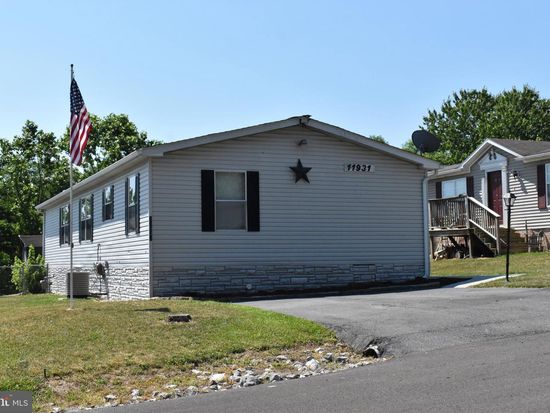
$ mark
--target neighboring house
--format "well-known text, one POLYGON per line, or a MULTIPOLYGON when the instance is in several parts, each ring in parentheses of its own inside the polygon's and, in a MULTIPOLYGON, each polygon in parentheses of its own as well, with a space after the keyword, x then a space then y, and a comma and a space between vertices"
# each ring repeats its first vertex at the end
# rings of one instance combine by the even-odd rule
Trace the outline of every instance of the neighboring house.
POLYGON ((42 254, 42 235, 19 235, 19 238, 23 246, 22 251, 22 260, 27 262, 28 251, 31 245, 34 247, 36 254, 42 254))
POLYGON ((477 249, 478 254, 494 254, 499 252, 504 237, 500 229, 507 226, 507 209, 504 205, 503 196, 508 193, 513 193, 517 197, 511 213, 511 227, 523 237, 527 234, 532 239, 536 239, 544 249, 548 249, 548 240, 550 236, 550 142, 518 140, 489 139, 484 142, 461 164, 442 167, 431 175, 429 186, 430 210, 430 234, 433 239, 449 236, 452 242, 456 242, 456 237, 463 237, 471 251, 477 249))
MULTIPOLYGON (((101 284, 111 298, 145 298, 155 296, 215 294, 332 288, 375 281, 403 280, 429 276, 425 170, 438 168, 438 163, 306 116, 288 119, 156 146, 139 150, 74 186, 74 203, 69 209, 67 190, 36 207, 44 213, 44 252, 49 268, 53 291, 66 293, 66 272, 69 268, 69 219, 73 222, 74 267, 92 272, 96 261, 108 262, 107 275, 101 284)), ((93 274, 90 288, 98 290, 100 278, 93 274)))

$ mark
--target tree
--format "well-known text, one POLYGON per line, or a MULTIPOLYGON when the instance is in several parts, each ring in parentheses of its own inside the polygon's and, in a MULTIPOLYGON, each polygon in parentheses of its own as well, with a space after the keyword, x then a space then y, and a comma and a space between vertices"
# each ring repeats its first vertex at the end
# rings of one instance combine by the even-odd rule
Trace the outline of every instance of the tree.
POLYGON ((380 135, 369 135, 368 138, 372 140, 386 144, 388 144, 387 140, 382 136, 380 135))
POLYGON ((35 253, 34 246, 30 245, 28 253, 27 260, 23 261, 17 257, 15 257, 12 269, 12 276, 11 280, 19 292, 38 293, 44 291, 41 285, 41 281, 46 277, 46 267, 44 258, 40 255, 35 253))
MULTIPOLYGON (((141 148, 153 146, 161 142, 149 139, 147 133, 139 130, 135 124, 129 120, 128 116, 124 114, 110 114, 102 118, 94 115, 91 116, 92 129, 90 133, 82 164, 82 174, 77 174, 77 178, 85 178, 98 172, 106 167, 128 155, 132 152, 141 148)), ((68 148, 69 134, 68 128, 64 137, 64 141, 68 148)))
POLYGON ((402 145, 402 149, 413 153, 417 153, 418 151, 411 138, 402 145))
POLYGON ((550 100, 541 98, 536 90, 525 86, 522 90, 513 89, 509 91, 505 91, 497 95, 491 121, 493 128, 492 135, 498 138, 547 141, 550 140, 550 100))
MULTIPOLYGON (((433 153, 424 155, 445 164, 452 164, 461 162, 479 146, 485 139, 494 138, 534 140, 550 140, 550 100, 541 98, 535 89, 525 86, 520 90, 515 88, 493 95, 484 88, 480 90, 461 90, 443 102, 442 107, 438 110, 430 110, 423 120, 423 128, 436 135, 441 141, 441 146, 439 150, 433 153)), ((403 145, 404 149, 415 152, 416 149, 410 140, 403 145)))
MULTIPOLYGON (((53 133, 45 132, 31 121, 27 121, 23 127, 20 135, 14 137, 11 142, 5 139, 0 139, 0 265, 9 265, 20 252, 21 247, 17 234, 38 234, 42 232, 42 215, 35 209, 37 205, 69 187, 68 148, 69 135, 67 131, 62 138, 57 138, 53 133)), ((129 120, 127 115, 118 115, 112 114, 102 118, 92 115, 93 128, 89 138, 84 160, 81 168, 75 168, 75 182, 104 168, 139 148, 154 145, 157 141, 149 140, 145 132, 138 131, 136 125, 129 120)))
POLYGON ((23 127, 21 135, 14 137, 13 141, 2 140, 0 144, 1 159, 0 164, 0 227, 3 227, 1 234, 6 236, 25 233, 29 234, 41 232, 41 217, 35 206, 59 192, 68 185, 67 163, 60 151, 59 142, 52 133, 47 133, 39 129, 35 123, 27 121, 23 127))

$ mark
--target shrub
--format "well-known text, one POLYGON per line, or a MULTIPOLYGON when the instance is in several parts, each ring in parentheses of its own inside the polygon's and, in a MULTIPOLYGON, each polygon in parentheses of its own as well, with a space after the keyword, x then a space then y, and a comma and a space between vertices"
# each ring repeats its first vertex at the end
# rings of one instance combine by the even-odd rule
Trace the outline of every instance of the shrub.
POLYGON ((16 256, 12 269, 12 281, 18 291, 23 292, 38 293, 42 291, 41 281, 45 278, 46 274, 45 260, 40 254, 36 254, 33 246, 31 245, 28 250, 27 261, 23 261, 16 256))

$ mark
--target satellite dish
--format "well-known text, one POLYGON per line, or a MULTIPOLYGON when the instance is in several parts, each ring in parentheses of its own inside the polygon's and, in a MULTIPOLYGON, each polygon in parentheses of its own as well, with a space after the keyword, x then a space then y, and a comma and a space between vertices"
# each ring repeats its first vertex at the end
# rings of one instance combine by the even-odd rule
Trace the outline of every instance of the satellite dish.
POLYGON ((412 140, 414 144, 418 150, 420 154, 432 152, 436 151, 440 146, 440 141, 436 136, 425 130, 417 130, 412 133, 412 140))

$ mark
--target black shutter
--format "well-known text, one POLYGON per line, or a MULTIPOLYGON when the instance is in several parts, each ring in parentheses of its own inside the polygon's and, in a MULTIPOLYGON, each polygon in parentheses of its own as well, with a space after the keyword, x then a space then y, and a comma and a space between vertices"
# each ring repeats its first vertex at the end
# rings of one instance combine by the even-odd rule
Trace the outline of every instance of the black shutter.
POLYGON ((62 213, 62 209, 64 208, 60 208, 59 211, 59 245, 61 246, 63 243, 63 230, 62 213))
POLYGON ((247 223, 248 231, 252 232, 256 232, 260 231, 260 211, 259 172, 255 171, 247 171, 247 223))
POLYGON ((545 166, 546 165, 542 164, 537 166, 537 187, 538 209, 547 209, 546 178, 546 173, 545 166))
POLYGON ((115 194, 114 185, 111 185, 111 212, 109 218, 109 219, 113 219, 114 218, 115 204, 114 205, 115 198, 115 194))
POLYGON ((82 241, 82 235, 83 237, 82 230, 82 221, 81 217, 82 213, 82 199, 80 199, 79 202, 78 222, 79 232, 79 241, 82 241))
POLYGON ((201 192, 202 214, 202 232, 211 232, 215 231, 215 201, 214 178, 214 170, 201 170, 201 192))
POLYGON ((136 234, 140 234, 140 176, 139 172, 136 176, 136 203, 135 224, 135 230, 136 234))
POLYGON ((149 216, 149 241, 152 241, 153 240, 152 233, 152 216, 149 216))
POLYGON ((126 178, 125 185, 125 202, 124 206, 125 212, 125 234, 128 235, 128 197, 129 187, 128 189, 129 183, 129 178, 126 178))
POLYGON ((91 216, 90 235, 90 241, 93 242, 94 221, 94 194, 91 194, 91 216))
POLYGON ((470 197, 474 197, 474 177, 472 176, 470 176, 466 178, 467 196, 470 197))
POLYGON ((106 215, 105 198, 105 189, 103 189, 102 192, 102 221, 105 221, 106 219, 106 215))
POLYGON ((435 183, 436 187, 436 198, 438 199, 442 198, 442 182, 440 181, 435 183))

